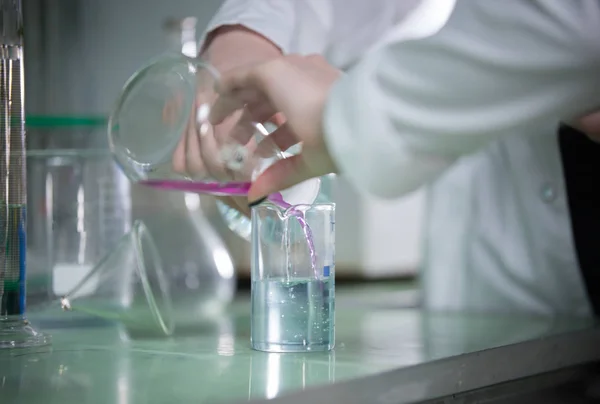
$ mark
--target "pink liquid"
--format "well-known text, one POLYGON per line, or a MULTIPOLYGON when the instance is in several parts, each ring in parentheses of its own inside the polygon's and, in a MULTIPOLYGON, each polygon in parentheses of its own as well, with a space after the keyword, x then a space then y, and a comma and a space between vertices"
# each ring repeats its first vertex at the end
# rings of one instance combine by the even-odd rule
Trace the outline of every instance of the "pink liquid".
POLYGON ((312 233, 310 227, 306 221, 304 213, 300 210, 294 209, 291 205, 284 201, 280 193, 272 194, 268 199, 273 203, 284 209, 289 209, 288 214, 295 217, 298 221, 303 231, 308 247, 311 258, 311 266, 316 279, 319 279, 318 274, 316 260, 316 251, 315 251, 312 233))
MULTIPOLYGON (((154 188, 166 190, 173 190, 219 196, 247 196, 251 183, 247 182, 212 183, 196 182, 181 180, 148 180, 139 182, 140 184, 154 188)), ((276 193, 271 195, 266 199, 283 209, 289 209, 288 214, 297 218, 305 236, 311 258, 311 264, 315 277, 319 280, 316 264, 316 254, 311 230, 305 219, 303 212, 295 209, 285 201, 280 193, 276 193)))
POLYGON ((212 183, 196 182, 181 180, 147 180, 145 181, 141 181, 140 184, 155 188, 167 190, 175 190, 187 192, 198 193, 220 196, 247 196, 251 183, 247 182, 212 183))

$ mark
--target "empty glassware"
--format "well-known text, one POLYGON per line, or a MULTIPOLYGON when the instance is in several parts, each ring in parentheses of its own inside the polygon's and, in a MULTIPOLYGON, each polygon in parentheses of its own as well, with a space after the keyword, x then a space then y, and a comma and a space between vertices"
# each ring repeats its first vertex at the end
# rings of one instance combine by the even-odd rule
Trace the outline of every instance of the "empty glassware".
POLYGON ((154 222, 154 231, 150 230, 141 220, 137 220, 128 234, 122 237, 116 248, 104 257, 81 282, 59 300, 63 310, 85 313, 102 318, 121 322, 132 336, 170 336, 177 330, 192 329, 207 320, 217 318, 220 312, 232 299, 235 287, 233 265, 225 248, 211 240, 199 249, 196 244, 199 240, 193 237, 197 223, 180 229, 180 238, 174 238, 170 244, 165 237, 172 237, 173 231, 164 232, 155 227, 160 223, 154 222), (213 255, 207 256, 203 247, 214 248, 213 255))

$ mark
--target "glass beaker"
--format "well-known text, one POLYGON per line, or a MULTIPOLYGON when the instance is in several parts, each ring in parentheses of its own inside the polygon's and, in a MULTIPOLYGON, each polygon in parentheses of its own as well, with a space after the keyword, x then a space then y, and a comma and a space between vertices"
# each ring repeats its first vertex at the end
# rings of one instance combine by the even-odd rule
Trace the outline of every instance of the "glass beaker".
POLYGON ((251 313, 251 344, 254 349, 272 352, 328 351, 334 347, 335 325, 334 319, 335 283, 334 279, 335 239, 335 204, 298 205, 283 209, 268 203, 252 208, 251 313))
MULTIPOLYGON (((219 74, 213 67, 196 58, 191 58, 180 53, 166 53, 150 62, 134 74, 125 85, 109 120, 108 128, 109 144, 115 158, 130 180, 156 188, 225 196, 245 196, 251 181, 274 162, 286 156, 268 136, 268 132, 262 124, 251 121, 247 114, 240 110, 238 121, 227 130, 222 126, 215 128, 208 122, 212 105, 217 96, 215 91, 219 81, 219 74), (187 145, 187 153, 197 157, 192 172, 182 172, 175 162, 174 156, 183 143, 187 145), (189 137, 188 130, 191 126, 194 135, 189 137)), ((313 179, 282 192, 276 199, 283 199, 287 204, 312 203, 319 194, 320 179, 313 179)))
POLYGON ((28 217, 27 257, 28 263, 27 297, 30 308, 43 308, 45 304, 66 293, 79 282, 108 251, 112 250, 120 238, 131 229, 131 204, 130 183, 115 163, 108 148, 105 135, 106 119, 87 117, 60 117, 34 116, 27 118, 27 171, 30 177, 27 186, 29 206, 28 217))

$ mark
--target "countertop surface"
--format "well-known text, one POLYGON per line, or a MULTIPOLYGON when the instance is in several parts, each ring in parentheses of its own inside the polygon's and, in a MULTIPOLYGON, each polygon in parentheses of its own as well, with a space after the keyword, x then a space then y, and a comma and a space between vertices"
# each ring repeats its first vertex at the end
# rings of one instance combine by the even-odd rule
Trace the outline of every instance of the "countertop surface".
POLYGON ((413 368, 436 361, 499 347, 509 347, 524 341, 545 341, 552 336, 562 337, 595 330, 592 320, 573 318, 546 318, 510 315, 437 314, 427 313, 413 307, 416 300, 415 291, 391 284, 386 286, 338 288, 336 306, 336 348, 330 353, 270 354, 251 350, 249 346, 249 297, 241 294, 227 311, 217 319, 206 321, 196 329, 182 332, 169 339, 132 339, 117 325, 59 312, 31 313, 29 317, 36 327, 53 335, 53 343, 50 349, 37 352, 17 351, 0 355, 0 403, 79 403, 225 403, 281 397, 282 401, 289 393, 387 374, 392 370, 413 368))

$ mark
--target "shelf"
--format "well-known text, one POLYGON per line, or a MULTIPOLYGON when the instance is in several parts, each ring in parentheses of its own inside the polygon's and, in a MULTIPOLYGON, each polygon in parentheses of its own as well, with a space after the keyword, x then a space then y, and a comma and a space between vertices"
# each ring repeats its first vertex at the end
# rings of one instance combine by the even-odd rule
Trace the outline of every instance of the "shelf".
POLYGON ((32 115, 26 117, 26 128, 47 128, 70 127, 97 127, 106 126, 108 119, 102 116, 54 116, 32 115))

